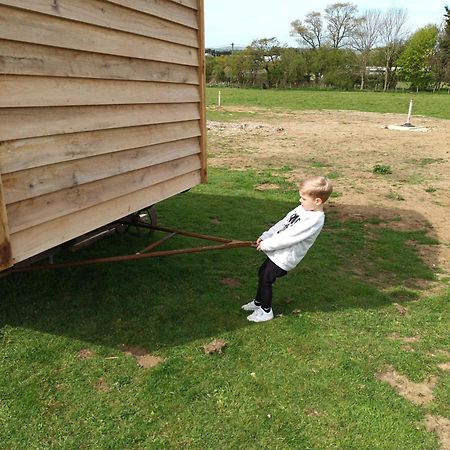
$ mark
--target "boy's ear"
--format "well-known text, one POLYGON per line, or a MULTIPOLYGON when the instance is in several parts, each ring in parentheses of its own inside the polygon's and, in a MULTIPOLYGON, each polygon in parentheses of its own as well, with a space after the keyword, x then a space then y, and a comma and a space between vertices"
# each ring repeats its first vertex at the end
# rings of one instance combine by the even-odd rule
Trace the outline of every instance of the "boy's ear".
POLYGON ((322 204, 323 202, 323 200, 322 199, 317 197, 316 199, 315 197, 315 204, 318 206, 322 204))

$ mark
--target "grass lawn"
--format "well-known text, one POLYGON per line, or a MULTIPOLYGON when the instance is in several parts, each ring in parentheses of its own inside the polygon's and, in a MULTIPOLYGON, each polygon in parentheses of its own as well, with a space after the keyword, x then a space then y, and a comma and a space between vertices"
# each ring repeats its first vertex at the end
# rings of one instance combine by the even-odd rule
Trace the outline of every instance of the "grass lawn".
MULTIPOLYGON (((241 449, 439 449, 438 436, 424 428, 425 417, 450 417, 450 373, 437 366, 449 362, 450 289, 426 296, 420 286, 435 279, 435 273, 422 262, 411 242, 434 244, 426 234, 388 230, 379 223, 339 222, 330 211, 323 233, 299 267, 275 285, 274 320, 264 324, 250 324, 239 306, 253 298, 257 269, 264 257, 250 248, 7 276, 0 281, 0 449, 88 448, 93 449, 241 449), (414 384, 435 377, 432 401, 418 405, 399 394, 378 376, 392 368, 414 384), (153 369, 139 368, 134 357, 123 353, 123 345, 138 347, 164 359, 153 369), (205 355, 201 346, 220 338, 228 342, 223 354, 205 355)), ((281 171, 238 171, 210 169, 209 183, 163 202, 157 207, 160 225, 251 241, 297 203, 298 194, 281 171), (256 191, 255 186, 269 182, 279 184, 280 190, 256 191)), ((96 257, 136 251, 160 236, 112 235, 68 258, 96 257)), ((198 243, 191 239, 177 237, 164 244, 165 249, 198 243)))
MULTIPOLYGON (((370 112, 391 113, 399 113, 407 116, 410 98, 413 98, 413 115, 420 115, 441 118, 450 119, 450 95, 446 91, 439 93, 393 93, 352 91, 348 92, 311 90, 271 90, 228 88, 207 88, 207 106, 217 106, 218 100, 218 92, 221 91, 221 106, 241 106, 267 108, 277 108, 297 110, 354 110, 370 112)), ((215 119, 214 110, 209 112, 210 119, 215 119)))

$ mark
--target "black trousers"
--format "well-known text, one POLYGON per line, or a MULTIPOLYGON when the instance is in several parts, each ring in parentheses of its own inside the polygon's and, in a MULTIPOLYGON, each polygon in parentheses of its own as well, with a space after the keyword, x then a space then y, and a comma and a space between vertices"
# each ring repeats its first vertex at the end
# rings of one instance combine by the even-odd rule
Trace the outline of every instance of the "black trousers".
POLYGON ((279 267, 268 258, 264 262, 259 269, 258 274, 259 278, 257 291, 255 299, 264 308, 271 308, 272 302, 272 285, 275 283, 276 279, 285 276, 287 272, 279 267))

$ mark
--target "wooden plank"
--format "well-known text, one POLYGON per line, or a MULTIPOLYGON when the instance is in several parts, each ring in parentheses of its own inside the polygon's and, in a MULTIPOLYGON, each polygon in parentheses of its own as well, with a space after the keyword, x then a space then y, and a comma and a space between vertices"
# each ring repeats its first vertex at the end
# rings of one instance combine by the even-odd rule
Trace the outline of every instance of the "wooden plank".
POLYGON ((198 18, 199 28, 198 32, 199 50, 199 57, 198 78, 200 83, 199 88, 200 96, 199 109, 201 133, 200 138, 201 154, 202 172, 201 170, 202 178, 202 183, 207 183, 207 138, 206 115, 206 107, 205 90, 206 82, 205 80, 206 76, 205 69, 205 47, 204 24, 204 0, 198 0, 198 18))
POLYGON ((13 259, 11 246, 7 216, 6 206, 3 194, 2 177, 0 173, 0 271, 1 271, 10 267, 13 265, 13 259))
POLYGON ((98 54, 25 43, 4 40, 0 40, 0 74, 19 75, 32 75, 60 77, 94 78, 145 81, 151 81, 195 84, 199 84, 197 69, 193 67, 132 58, 98 54))
POLYGON ((111 30, 91 25, 68 21, 40 14, 0 5, 0 38, 9 40, 39 44, 84 51, 136 58, 194 66, 198 66, 198 54, 195 48, 119 31, 111 30))
POLYGON ((198 44, 196 31, 192 29, 154 16, 150 16, 134 10, 99 0, 57 0, 57 2, 45 0, 2 0, 2 4, 65 19, 144 36, 197 48, 198 44))
POLYGON ((169 1, 161 2, 161 0, 106 0, 108 2, 123 6, 165 19, 177 23, 179 23, 192 28, 197 29, 197 15, 195 10, 186 7, 178 3, 169 1))
POLYGON ((25 170, 3 175, 3 182, 6 204, 14 203, 64 189, 119 175, 129 171, 132 171, 200 153, 199 138, 191 138, 152 146, 148 146, 72 161, 25 170))
POLYGON ((11 204, 6 206, 10 232, 12 234, 78 211, 88 208, 165 181, 172 178, 200 169, 200 160, 198 154, 152 166, 67 189, 11 204))
POLYGON ((84 158, 125 150, 200 136, 200 131, 198 121, 184 122, 106 130, 84 133, 79 133, 5 142, 0 147, 0 165, 4 174, 17 171, 84 158))
POLYGON ((18 262, 40 253, 120 218, 182 192, 200 183, 200 171, 195 171, 163 182, 81 211, 60 218, 11 235, 11 241, 14 252, 14 260, 18 262))
POLYGON ((198 8, 198 4, 197 0, 169 0, 169 1, 191 8, 196 10, 198 8))
POLYGON ((172 103, 195 102, 200 100, 198 89, 193 85, 136 81, 95 80, 89 79, 70 79, 54 77, 41 77, 5 75, 0 78, 0 107, 28 107, 45 106, 92 105, 156 103, 172 103))
POLYGON ((1 141, 13 140, 27 138, 105 129, 110 129, 152 124, 156 124, 194 120, 200 118, 197 103, 186 103, 184 104, 156 104, 126 105, 66 107, 20 108, 0 108, 0 158, 2 158, 2 149, 16 144, 1 141))

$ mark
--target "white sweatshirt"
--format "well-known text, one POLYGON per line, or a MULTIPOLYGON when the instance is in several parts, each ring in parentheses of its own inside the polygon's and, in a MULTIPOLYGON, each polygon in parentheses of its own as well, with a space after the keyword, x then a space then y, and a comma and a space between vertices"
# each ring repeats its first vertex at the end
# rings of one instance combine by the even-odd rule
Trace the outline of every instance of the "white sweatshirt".
POLYGON ((323 227, 325 216, 322 211, 307 211, 301 205, 288 213, 285 217, 260 236, 261 241, 260 246, 261 250, 278 266, 284 270, 288 271, 296 267, 303 258, 316 239, 323 227))

